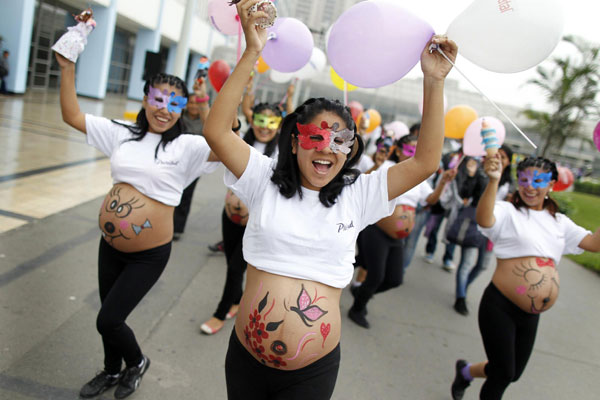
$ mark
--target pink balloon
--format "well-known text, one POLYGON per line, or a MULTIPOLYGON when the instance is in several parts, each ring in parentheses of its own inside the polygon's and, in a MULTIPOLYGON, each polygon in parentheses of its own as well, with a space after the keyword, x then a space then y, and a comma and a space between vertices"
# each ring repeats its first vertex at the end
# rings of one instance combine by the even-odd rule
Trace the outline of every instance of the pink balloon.
POLYGON ((372 0, 357 3, 344 12, 333 25, 327 44, 328 58, 334 70, 348 83, 365 88, 378 88, 392 83, 403 77, 419 62, 422 51, 434 33, 433 28, 425 21, 393 2, 386 0, 372 0))
POLYGON ((364 111, 364 106, 363 108, 362 104, 357 101, 352 101, 348 103, 348 107, 350 108, 353 120, 356 121, 359 115, 364 111))
POLYGON ((215 29, 226 35, 237 35, 238 33, 239 18, 237 14, 237 10, 235 6, 230 6, 227 0, 209 0, 207 11, 209 20, 215 29))
POLYGON ((594 130, 593 136, 593 140, 598 150, 600 151, 600 123, 599 121, 594 130))
POLYGON ((394 132, 392 134, 393 139, 396 140, 400 139, 400 138, 409 134, 409 129, 407 125, 400 121, 394 121, 384 125, 384 132, 390 131, 394 132))
POLYGON ((505 127, 501 121, 494 117, 487 116, 478 118, 469 125, 463 139, 463 154, 474 157, 487 155, 486 154, 482 143, 481 130, 483 118, 490 124, 491 128, 496 130, 496 135, 499 145, 503 144, 505 137, 505 127))
POLYGON ((281 72, 294 72, 299 70, 309 62, 313 51, 314 44, 313 37, 309 29, 304 23, 297 19, 293 18, 278 18, 273 26, 268 29, 268 39, 262 53, 263 60, 274 70, 281 72))

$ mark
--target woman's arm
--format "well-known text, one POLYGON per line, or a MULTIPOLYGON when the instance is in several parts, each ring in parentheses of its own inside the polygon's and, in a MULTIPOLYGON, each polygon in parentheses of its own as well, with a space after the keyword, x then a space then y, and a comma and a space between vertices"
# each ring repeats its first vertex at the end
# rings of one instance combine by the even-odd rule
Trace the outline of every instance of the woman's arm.
POLYGON ((246 48, 234 70, 218 94, 209 114, 204 129, 204 136, 212 150, 228 169, 238 178, 243 174, 248 163, 250 152, 250 146, 231 130, 232 119, 243 93, 244 88, 266 42, 267 38, 267 31, 255 25, 255 21, 259 18, 268 16, 264 12, 258 11, 249 15, 249 9, 260 0, 242 0, 236 5, 243 29, 246 41, 246 48))
POLYGON ((495 223, 494 210, 499 181, 502 173, 502 167, 499 154, 497 154, 493 157, 486 157, 484 164, 484 172, 488 175, 489 180, 477 206, 476 213, 476 220, 477 224, 484 228, 492 227, 495 223))
MULTIPOLYGON (((208 95, 206 88, 206 80, 202 78, 201 82, 196 81, 193 86, 194 95, 201 99, 205 99, 208 95)), ((210 109, 209 99, 200 103, 199 104, 199 117, 203 124, 205 123, 209 113, 210 109)))
MULTIPOLYGON (((254 104, 255 98, 254 94, 252 93, 253 83, 253 74, 249 79, 246 88, 242 101, 242 111, 245 117, 248 124, 252 124, 252 118, 253 114, 252 109, 254 104)), ((256 74, 256 71, 253 72, 256 74)))
POLYGON ((451 181, 456 175, 456 170, 452 169, 444 171, 438 184, 435 189, 426 199, 427 204, 432 205, 438 202, 441 195, 445 188, 447 183, 451 181))
POLYGON ((592 252, 600 252, 600 228, 598 228, 594 234, 589 234, 582 239, 579 245, 581 249, 592 252))
POLYGON ((287 89, 286 94, 287 95, 286 100, 286 109, 285 109, 287 114, 291 114, 294 110, 293 99, 295 91, 295 80, 294 79, 293 83, 290 83, 287 89))
POLYGON ((74 128, 86 134, 85 114, 81 112, 78 104, 75 86, 75 64, 56 52, 55 54, 61 71, 60 92, 60 102, 63 121, 74 128))
POLYGON ((429 53, 429 47, 432 43, 438 45, 452 61, 456 59, 457 47, 454 42, 442 36, 434 36, 424 49, 421 56, 421 65, 424 75, 423 83, 424 87, 423 114, 421 128, 414 157, 397 164, 388 170, 388 196, 390 200, 400 195, 423 181, 437 170, 441 158, 444 136, 444 120, 443 97, 444 79, 453 66, 436 51, 429 53))

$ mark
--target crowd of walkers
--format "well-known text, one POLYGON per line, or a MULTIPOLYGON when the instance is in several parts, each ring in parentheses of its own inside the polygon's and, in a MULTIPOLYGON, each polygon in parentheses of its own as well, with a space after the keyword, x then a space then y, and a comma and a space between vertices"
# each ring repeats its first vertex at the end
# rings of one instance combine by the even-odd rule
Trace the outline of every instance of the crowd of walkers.
POLYGON ((424 98, 422 120, 413 133, 400 137, 389 137, 385 131, 365 141, 348 107, 333 99, 307 98, 297 107, 282 104, 254 103, 248 83, 267 40, 267 32, 255 23, 265 13, 249 11, 259 0, 240 0, 236 5, 247 44, 240 60, 211 105, 204 80, 195 83, 191 94, 181 78, 161 73, 145 82, 142 107, 132 124, 80 112, 75 87, 75 63, 57 54, 61 75, 60 103, 64 121, 87 136, 87 142, 110 157, 113 186, 102 202, 99 217, 98 281, 101 305, 96 322, 104 350, 104 368, 80 389, 80 397, 92 398, 115 386, 114 398, 123 399, 135 392, 151 363, 125 320, 158 280, 168 263, 172 241, 182 238, 195 187, 203 185, 199 178, 224 165, 227 191, 222 212, 222 243, 214 247, 225 252, 227 271, 221 298, 213 314, 198 329, 207 336, 221 332, 226 320, 236 318, 227 349, 223 349, 228 399, 329 399, 333 393, 340 363, 341 318, 340 295, 349 284, 354 300, 347 317, 362 328, 378 329, 367 321, 367 305, 375 295, 403 284, 419 238, 425 233, 425 260, 431 263, 439 240, 446 244, 441 267, 456 274, 455 312, 467 316, 466 289, 483 270, 496 264, 493 276, 479 304, 478 321, 488 361, 473 363, 458 359, 451 391, 453 399, 461 399, 473 378, 484 378, 481 399, 500 399, 508 385, 522 375, 532 350, 540 314, 552 307, 559 294, 558 264, 563 254, 600 250, 600 231, 592 233, 578 226, 560 212, 550 193, 558 175, 554 161, 529 156, 513 167, 511 149, 504 147, 482 159, 466 156, 460 150, 443 155, 444 135, 444 82, 453 65, 429 46, 438 46, 453 61, 458 47, 444 36, 433 36, 421 54, 424 98), (241 133, 240 106, 249 129, 241 133), (457 268, 453 262, 455 248, 462 250, 457 268))

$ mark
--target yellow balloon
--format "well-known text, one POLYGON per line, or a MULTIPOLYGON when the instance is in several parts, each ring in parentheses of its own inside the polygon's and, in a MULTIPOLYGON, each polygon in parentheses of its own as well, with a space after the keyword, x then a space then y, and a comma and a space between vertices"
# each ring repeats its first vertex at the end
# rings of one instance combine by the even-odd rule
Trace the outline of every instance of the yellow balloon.
MULTIPOLYGON (((344 83, 345 81, 336 73, 332 67, 330 67, 330 77, 332 82, 335 86, 337 88, 342 91, 344 91, 344 83)), ((349 92, 354 90, 358 88, 357 87, 348 83, 347 84, 347 91, 349 92)))
POLYGON ((257 72, 261 74, 265 72, 270 68, 266 63, 262 57, 263 56, 260 56, 257 63, 257 72))
POLYGON ((464 105, 459 105, 449 109, 445 116, 445 137, 453 139, 462 139, 464 136, 469 125, 478 118, 477 112, 471 107, 464 105))
POLYGON ((371 132, 381 124, 381 116, 378 111, 372 109, 368 109, 359 114, 356 123, 359 127, 362 119, 365 118, 368 122, 368 126, 366 130, 367 134, 371 132))

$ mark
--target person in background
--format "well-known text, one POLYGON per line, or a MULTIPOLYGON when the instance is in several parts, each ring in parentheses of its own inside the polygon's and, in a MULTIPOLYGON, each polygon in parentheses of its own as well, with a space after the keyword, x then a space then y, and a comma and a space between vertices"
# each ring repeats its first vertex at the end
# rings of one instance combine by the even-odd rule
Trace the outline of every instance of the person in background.
POLYGON ((9 58, 9 50, 4 50, 2 54, 2 58, 0 60, 0 94, 7 94, 8 92, 6 86, 7 77, 10 71, 8 58, 9 58))
MULTIPOLYGON (((193 93, 188 96, 188 103, 181 117, 185 132, 202 136, 203 125, 210 110, 209 101, 209 96, 206 90, 206 82, 203 78, 202 80, 196 80, 193 87, 193 93)), ((186 223, 191 209, 191 205, 195 188, 199 178, 196 178, 189 186, 184 189, 180 204, 174 209, 174 229, 173 240, 176 241, 180 239, 184 232, 186 223)))

